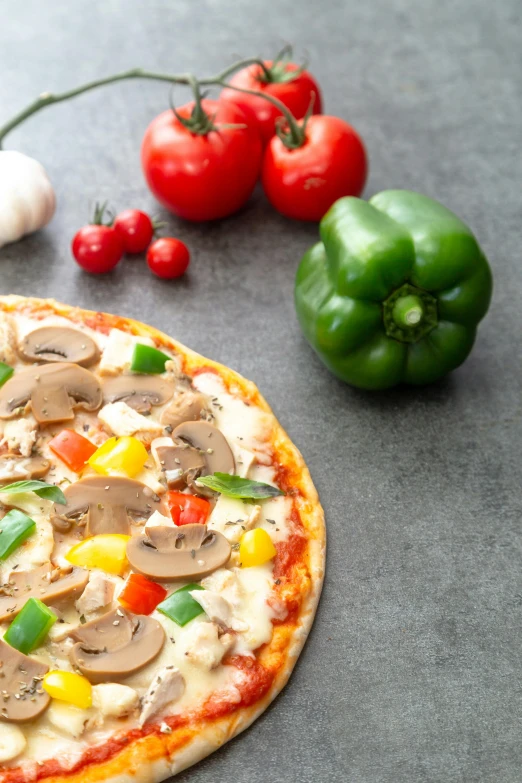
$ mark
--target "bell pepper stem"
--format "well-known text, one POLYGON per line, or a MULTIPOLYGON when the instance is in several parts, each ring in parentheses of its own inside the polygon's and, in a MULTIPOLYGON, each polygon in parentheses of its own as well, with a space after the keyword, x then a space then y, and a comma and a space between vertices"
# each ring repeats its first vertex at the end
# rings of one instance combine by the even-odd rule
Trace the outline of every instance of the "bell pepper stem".
POLYGON ((417 326, 421 321, 424 315, 424 309, 423 304, 420 298, 414 295, 407 295, 397 299, 394 305, 392 314, 394 322, 401 328, 411 328, 417 326))

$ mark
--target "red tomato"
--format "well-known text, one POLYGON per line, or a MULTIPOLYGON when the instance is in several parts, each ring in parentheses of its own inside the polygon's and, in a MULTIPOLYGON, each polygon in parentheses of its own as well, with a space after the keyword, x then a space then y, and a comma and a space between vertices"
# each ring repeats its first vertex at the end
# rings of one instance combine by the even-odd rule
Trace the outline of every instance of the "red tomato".
POLYGON ((191 495, 184 494, 176 491, 169 491, 167 501, 172 518, 175 524, 179 526, 187 524, 205 524, 208 518, 210 511, 210 504, 207 500, 191 495))
POLYGON ((311 116, 306 127, 306 140, 302 147, 289 150, 277 135, 273 137, 265 153, 262 174, 262 181, 265 192, 272 205, 285 216, 306 221, 319 221, 338 198, 345 196, 359 196, 363 189, 367 174, 367 157, 362 140, 351 126, 340 118, 329 116, 311 116))
POLYGON ((167 279, 173 279, 182 276, 188 267, 190 260, 190 254, 188 248, 182 241, 175 238, 165 237, 157 240, 151 244, 147 252, 147 263, 151 271, 160 278, 167 279))
POLYGON ((118 597, 118 601, 126 608, 136 614, 148 615, 164 600, 167 595, 167 590, 160 585, 151 581, 142 575, 133 573, 129 577, 123 590, 118 597))
MULTIPOLYGON (((263 79, 264 73, 260 65, 255 64, 238 71, 228 82, 238 87, 270 95, 280 100, 291 112, 298 119, 304 118, 311 100, 312 92, 315 96, 312 114, 320 114, 322 110, 321 92, 319 86, 309 72, 303 71, 297 74, 295 79, 288 81, 277 81, 277 70, 274 74, 275 81, 268 82, 263 79)), ((248 118, 253 119, 259 129, 265 144, 273 137, 275 130, 275 120, 282 115, 278 108, 263 98, 225 88, 220 96, 222 100, 233 103, 241 108, 248 118)), ((293 63, 286 63, 282 75, 299 71, 299 66, 293 63)), ((263 61, 269 70, 272 65, 272 61, 263 61)))
MULTIPOLYGON (((149 187, 158 200, 167 208, 177 215, 187 220, 200 221, 212 220, 229 216, 242 207, 251 195, 260 173, 262 154, 262 145, 257 129, 250 127, 232 128, 225 125, 234 124, 245 125, 246 119, 242 111, 231 104, 204 99, 201 106, 209 116, 214 117, 215 129, 201 135, 191 131, 180 122, 171 110, 164 112, 154 119, 145 132, 141 153, 142 167, 149 187)), ((190 103, 177 110, 183 118, 190 118, 194 105, 190 103)))
POLYGON ((113 269, 122 258, 124 250, 120 235, 110 226, 93 224, 85 226, 78 231, 72 242, 72 253, 78 264, 86 271, 92 274, 106 273, 113 269))
POLYGON ((87 461, 99 448, 86 438, 74 431, 69 429, 65 429, 49 441, 49 448, 72 470, 78 473, 82 471, 85 467, 87 461))
POLYGON ((144 252, 151 242, 154 234, 154 226, 152 221, 148 215, 140 210, 132 209, 128 209, 118 214, 114 221, 113 226, 121 238, 125 252, 131 254, 138 254, 144 252))

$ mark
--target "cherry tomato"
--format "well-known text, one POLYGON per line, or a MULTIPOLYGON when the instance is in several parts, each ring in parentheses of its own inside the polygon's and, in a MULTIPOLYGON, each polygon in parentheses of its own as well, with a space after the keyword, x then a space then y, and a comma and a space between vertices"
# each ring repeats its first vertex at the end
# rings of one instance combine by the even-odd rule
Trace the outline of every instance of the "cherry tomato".
POLYGON ((86 271, 92 274, 106 273, 113 269, 122 258, 124 250, 120 235, 111 226, 93 224, 85 226, 78 231, 72 242, 72 253, 78 264, 86 271))
POLYGON ((167 279, 173 279, 182 276, 188 267, 190 260, 190 254, 188 248, 182 241, 175 238, 165 237, 157 240, 151 244, 147 252, 147 263, 151 271, 160 278, 167 279))
MULTIPOLYGON (((262 66, 255 64, 238 71, 228 82, 238 87, 270 95, 280 100, 292 113, 298 119, 304 118, 314 93, 315 97, 311 114, 320 114, 322 110, 321 92, 318 84, 308 71, 300 71, 299 65, 289 62, 275 64, 271 61, 263 61, 269 71, 274 65, 273 81, 267 81, 262 66), (287 76, 293 72, 297 73, 293 80, 287 76)), ((276 119, 282 115, 278 108, 262 97, 247 94, 226 88, 221 95, 222 100, 233 103, 241 108, 249 119, 253 120, 259 129, 265 145, 274 136, 276 119)))
MULTIPOLYGON (((187 220, 202 221, 222 218, 232 214, 242 207, 251 195, 260 173, 262 154, 262 145, 257 128, 247 127, 245 116, 241 110, 232 104, 204 99, 201 103, 206 114, 213 119, 214 128, 205 133, 192 132, 169 110, 156 117, 146 130, 142 145, 141 157, 143 170, 149 187, 158 200, 172 212, 187 220), (231 124, 244 127, 226 127, 231 124)), ((181 117, 189 119, 195 104, 191 103, 177 110, 181 117)))
POLYGON ((338 198, 345 196, 359 196, 363 189, 367 174, 367 158, 363 142, 354 129, 342 119, 323 115, 310 117, 306 127, 306 142, 298 149, 288 149, 278 136, 274 136, 266 150, 263 164, 262 181, 265 192, 272 205, 285 216, 306 221, 319 221, 338 198))
POLYGON ((147 248, 151 242, 154 234, 154 226, 152 221, 148 215, 140 210, 132 209, 128 209, 118 214, 114 221, 113 226, 121 238, 126 253, 133 254, 143 253, 147 248))

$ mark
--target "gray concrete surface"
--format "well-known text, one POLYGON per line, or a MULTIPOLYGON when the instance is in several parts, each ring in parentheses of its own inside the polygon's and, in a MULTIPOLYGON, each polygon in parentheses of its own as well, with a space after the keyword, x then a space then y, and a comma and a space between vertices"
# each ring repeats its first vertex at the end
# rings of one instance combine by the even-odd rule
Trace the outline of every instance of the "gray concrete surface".
POLYGON ((440 199, 472 225, 492 262, 496 284, 494 303, 469 362, 451 378, 428 389, 397 391, 378 396, 351 390, 330 377, 300 336, 292 305, 293 276, 302 251, 315 239, 316 228, 289 222, 274 214, 259 192, 240 215, 215 225, 190 226, 169 217, 169 230, 186 239, 194 255, 189 277, 171 285, 151 278, 142 260, 126 260, 110 277, 94 278, 82 275, 70 257, 69 242, 98 199, 107 199, 117 209, 135 205, 159 213, 141 178, 138 151, 145 125, 168 104, 165 85, 130 82, 48 110, 11 135, 6 146, 32 154, 46 165, 59 194, 59 211, 48 230, 0 252, 0 291, 51 297, 144 320, 257 382, 308 462, 328 516, 329 556, 326 585, 313 633, 289 685, 273 707, 243 736, 177 779, 182 783, 290 783, 518 783, 522 778, 520 654, 522 601, 521 564, 521 271, 521 6, 519 2, 378 0, 362 3, 349 1, 178 0, 0 1, 0 119, 7 118, 43 90, 57 90, 136 64, 171 71, 213 72, 238 55, 271 54, 282 42, 291 41, 308 57, 324 89, 327 110, 351 121, 366 139, 372 164, 367 195, 388 187, 410 187, 440 199))

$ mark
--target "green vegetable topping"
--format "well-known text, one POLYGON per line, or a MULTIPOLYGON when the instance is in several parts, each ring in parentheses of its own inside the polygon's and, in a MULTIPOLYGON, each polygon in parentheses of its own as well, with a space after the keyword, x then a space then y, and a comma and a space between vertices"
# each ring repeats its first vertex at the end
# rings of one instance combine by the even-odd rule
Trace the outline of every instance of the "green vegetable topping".
POLYGON ((46 638, 50 629, 57 620, 57 616, 44 604, 39 600, 32 597, 27 601, 18 615, 10 625, 3 640, 23 654, 27 655, 42 644, 46 638))
POLYGON ((12 376, 14 372, 14 368, 0 361, 0 387, 12 376))
POLYGON ((278 488, 264 483, 242 478, 238 476, 219 472, 213 473, 215 474, 198 478, 196 483, 205 486, 212 490, 232 498, 250 500, 260 500, 274 497, 286 494, 278 488))
POLYGON ((11 509, 0 522, 0 560, 4 560, 10 555, 31 535, 36 531, 36 523, 22 511, 15 509, 11 509))
POLYGON ((173 593, 157 606, 157 610, 161 612, 180 626, 184 626, 196 617, 203 613, 203 610, 199 603, 192 598, 189 594, 190 591, 205 589, 197 584, 188 584, 173 593))
POLYGON ((132 372, 148 374, 157 374, 165 372, 165 364, 171 358, 155 348, 141 344, 136 344, 133 353, 130 368, 132 372))
POLYGON ((0 493, 13 495, 31 492, 44 499, 50 500, 61 505, 65 505, 67 501, 61 489, 53 484, 49 484, 45 482, 37 480, 24 480, 0 487, 0 493))

